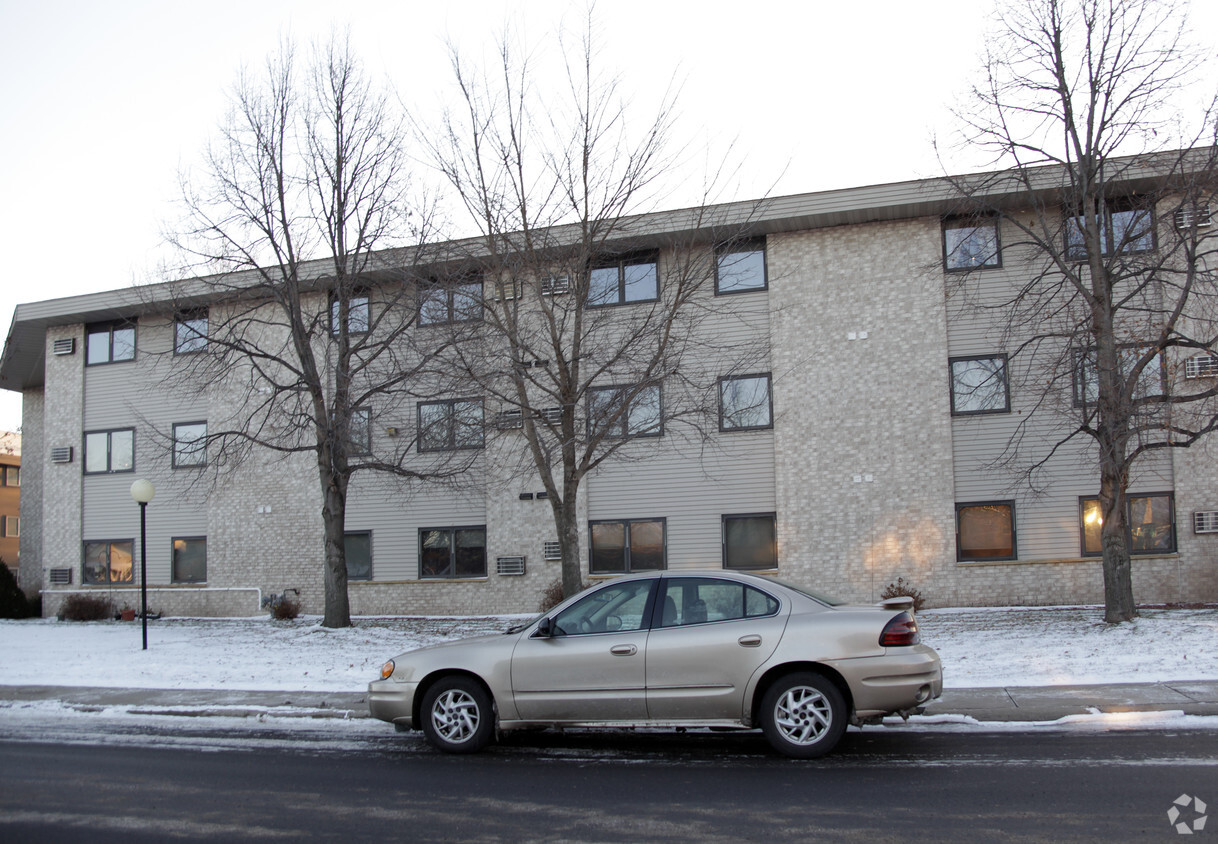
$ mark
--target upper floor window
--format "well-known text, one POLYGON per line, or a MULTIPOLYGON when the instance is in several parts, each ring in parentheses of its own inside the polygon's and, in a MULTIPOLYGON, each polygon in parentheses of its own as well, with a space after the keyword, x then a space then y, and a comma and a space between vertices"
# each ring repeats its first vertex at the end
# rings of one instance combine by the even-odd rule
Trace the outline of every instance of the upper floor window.
POLYGON ((84 436, 84 470, 85 474, 127 472, 134 471, 134 430, 129 428, 106 431, 86 432, 84 436))
POLYGON ((754 430, 772 427, 772 410, 769 374, 753 375, 721 378, 719 382, 720 392, 720 431, 754 430))
POLYGON ((951 382, 951 409, 953 414, 960 415, 1010 412, 1009 389, 1005 355, 950 358, 951 382))
MULTIPOLYGON (((347 319, 346 326, 348 335, 368 333, 370 327, 370 310, 369 297, 365 294, 349 295, 346 300, 347 310, 347 319)), ((330 327, 332 336, 338 336, 341 323, 342 302, 336 298, 331 298, 330 327)))
POLYGON ((481 399, 461 399, 432 402, 422 402, 418 404, 418 451, 453 450, 467 448, 481 448, 484 443, 483 405, 481 399))
POLYGON ((763 239, 725 248, 716 252, 716 286, 715 291, 717 295, 766 289, 768 285, 765 246, 763 239))
POLYGON ((722 521, 723 567, 730 569, 778 569, 775 513, 762 514, 724 515, 722 521))
POLYGON ((174 354, 186 354, 200 352, 206 349, 208 339, 209 321, 208 311, 179 315, 175 320, 174 335, 174 354))
POLYGON ((587 304, 594 307, 625 304, 635 302, 658 300, 658 285, 657 264, 654 257, 640 258, 636 257, 609 262, 599 262, 590 271, 589 290, 587 304))
POLYGON ((957 557, 958 561, 979 560, 1016 560, 1015 510, 1013 501, 994 501, 963 504, 956 504, 957 528, 957 557))
MULTIPOLYGON (((1140 207, 1129 199, 1108 201, 1097 218, 1100 229, 1102 255, 1107 256, 1151 251, 1155 248, 1153 217, 1153 211, 1148 207, 1140 207)), ((1081 215, 1066 218, 1066 253, 1069 260, 1084 260, 1088 257, 1085 239, 1085 217, 1081 215)))
POLYGON ((5 465, 0 472, 0 485, 11 487, 16 487, 20 486, 20 466, 5 465))
MULTIPOLYGON (((1074 405, 1078 407, 1093 407, 1098 400, 1099 382, 1097 367, 1097 355, 1094 349, 1075 351, 1073 379, 1074 405)), ((1134 400, 1166 394, 1166 375, 1161 352, 1156 352, 1140 373, 1133 394, 1134 400)), ((1122 377, 1127 378, 1140 358, 1146 351, 1146 347, 1134 346, 1124 346, 1118 351, 1122 377)))
POLYGON ((134 360, 136 351, 136 333, 135 324, 128 322, 114 322, 89 325, 86 330, 86 365, 94 365, 134 360))
MULTIPOLYGON (((1158 554, 1173 553, 1176 549, 1176 544, 1173 495, 1169 493, 1152 493, 1126 496, 1126 537, 1130 554, 1158 554)), ((1103 521, 1098 497, 1082 497, 1080 501, 1080 521, 1081 551, 1084 556, 1098 556, 1102 554, 1101 530, 1103 521)))
POLYGON ((631 386, 603 387, 590 390, 588 402, 589 436, 601 434, 612 437, 657 436, 662 435, 661 390, 659 385, 650 385, 639 388, 631 386))
POLYGON ((207 429, 206 422, 191 422, 173 424, 173 467, 178 468, 200 467, 206 465, 206 439, 207 429))
POLYGON ((481 305, 482 283, 479 279, 455 284, 433 284, 422 289, 419 307, 419 321, 421 325, 433 325, 471 321, 481 319, 482 315, 481 305))
POLYGON ((483 577, 487 576, 486 557, 486 526, 420 529, 419 534, 419 578, 452 578, 483 577))
POLYGON ((982 220, 967 218, 946 220, 943 225, 943 242, 944 266, 946 271, 959 271, 1001 267, 1001 258, 997 219, 982 220))
POLYGON ((367 408, 357 408, 352 410, 350 418, 348 434, 348 452, 353 455, 367 455, 372 453, 372 420, 371 411, 367 408))
POLYGON ((597 521, 590 523, 590 572, 594 574, 615 573, 661 569, 666 567, 665 545, 666 523, 664 519, 597 521))
POLYGON ((6 516, 0 516, 0 537, 11 538, 19 538, 20 532, 19 517, 8 515, 6 516))

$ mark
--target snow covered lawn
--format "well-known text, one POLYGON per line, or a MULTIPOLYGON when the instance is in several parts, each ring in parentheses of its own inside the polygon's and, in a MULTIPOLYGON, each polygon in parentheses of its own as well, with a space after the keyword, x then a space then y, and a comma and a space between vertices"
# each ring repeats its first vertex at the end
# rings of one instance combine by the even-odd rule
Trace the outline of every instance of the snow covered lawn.
MULTIPOLYGON (((405 650, 440 641, 500 631, 528 616, 469 618, 358 618, 353 628, 334 630, 321 627, 317 617, 279 623, 264 617, 245 619, 164 619, 149 622, 149 651, 142 651, 140 622, 60 622, 53 620, 0 621, 0 685, 45 685, 131 688, 362 691, 385 660, 405 650)), ((1099 608, 935 609, 919 615, 924 641, 939 650, 947 688, 1197 680, 1218 680, 1218 609, 1145 610, 1136 622, 1115 627, 1103 624, 1099 608)))

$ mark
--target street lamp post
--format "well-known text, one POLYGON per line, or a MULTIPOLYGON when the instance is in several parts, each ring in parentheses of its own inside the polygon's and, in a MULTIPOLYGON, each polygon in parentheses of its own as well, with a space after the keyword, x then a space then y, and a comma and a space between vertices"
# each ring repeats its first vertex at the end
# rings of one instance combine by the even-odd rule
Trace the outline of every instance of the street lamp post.
POLYGON ((147 623, 148 611, 147 607, 146 568, 146 506, 155 496, 155 487, 151 482, 145 479, 138 479, 131 485, 130 494, 140 507, 140 554, 141 584, 141 608, 143 644, 143 650, 147 650, 147 623))

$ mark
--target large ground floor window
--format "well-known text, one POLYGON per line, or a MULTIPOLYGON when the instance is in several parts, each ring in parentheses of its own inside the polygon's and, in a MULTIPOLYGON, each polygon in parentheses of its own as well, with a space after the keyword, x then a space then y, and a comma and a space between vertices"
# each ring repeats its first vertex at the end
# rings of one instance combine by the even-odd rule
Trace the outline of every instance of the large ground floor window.
POLYGON ((746 569, 763 570, 778 569, 776 538, 775 513, 760 514, 724 515, 722 521, 723 567, 730 569, 746 569))
POLYGON ((595 521, 590 523, 590 572, 594 574, 605 574, 664 569, 666 565, 666 521, 662 519, 642 520, 595 521))
MULTIPOLYGON (((1156 554, 1173 553, 1176 549, 1174 503, 1172 493, 1130 494, 1126 500, 1126 535, 1130 554, 1156 554)), ((1101 528, 1103 524, 1098 497, 1082 497, 1080 501, 1080 532, 1083 556, 1102 556, 1101 528)))
POLYGON ((472 526, 468 527, 434 528, 419 529, 419 566, 420 578, 466 578, 485 577, 487 573, 486 562, 486 526, 472 526))
POLYGON ((83 549, 83 582, 87 584, 128 583, 133 582, 133 540, 116 541, 85 541, 83 549))
POLYGON ((957 561, 982 560, 1012 560, 1017 558, 1014 501, 992 501, 956 504, 957 524, 957 561))
POLYGON ((205 537, 179 537, 173 539, 172 576, 173 583, 205 583, 207 579, 207 549, 205 537))

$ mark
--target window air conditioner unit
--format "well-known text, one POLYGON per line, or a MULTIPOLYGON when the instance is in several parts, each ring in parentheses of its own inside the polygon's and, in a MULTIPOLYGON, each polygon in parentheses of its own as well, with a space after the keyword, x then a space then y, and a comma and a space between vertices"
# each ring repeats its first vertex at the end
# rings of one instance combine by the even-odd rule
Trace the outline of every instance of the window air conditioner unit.
POLYGON ((1208 227, 1211 223, 1210 211, 1208 203, 1194 203, 1177 208, 1174 212, 1174 221, 1177 229, 1184 229, 1208 227))
POLYGON ((1185 360, 1185 378, 1193 378, 1213 377, 1218 376, 1218 356, 1212 355, 1198 355, 1185 360))
POLYGON ((495 415, 495 427, 504 430, 517 429, 522 427, 523 423, 523 412, 519 409, 501 411, 495 415))
POLYGON ((545 541, 543 545, 544 559, 548 561, 554 561, 561 560, 561 544, 557 541, 545 541))
POLYGON ((67 447, 57 447, 51 449, 51 459, 52 463, 63 464, 71 463, 73 458, 73 447, 69 446, 67 447))
POLYGON ((48 573, 49 577, 49 583, 52 585, 68 585, 72 584, 72 568, 51 568, 48 573))
POLYGON ((1193 516, 1194 528, 1194 533, 1199 534, 1218 533, 1218 511, 1205 511, 1201 512, 1194 512, 1193 516))
POLYGON ((501 576, 516 576, 525 574, 525 556, 501 556, 496 559, 497 567, 497 573, 501 576))
POLYGON ((571 287, 569 275, 544 276, 540 283, 540 292, 544 295, 556 295, 568 293, 571 287))
POLYGON ((53 355, 62 356, 75 354, 75 338, 68 337, 54 340, 52 344, 52 351, 53 355))
POLYGON ((500 301, 513 300, 519 298, 521 294, 521 287, 518 281, 513 280, 511 281, 494 283, 494 301, 500 301))
POLYGON ((539 417, 548 423, 557 425, 561 423, 562 415, 562 408, 547 408, 538 412, 539 417))

